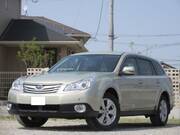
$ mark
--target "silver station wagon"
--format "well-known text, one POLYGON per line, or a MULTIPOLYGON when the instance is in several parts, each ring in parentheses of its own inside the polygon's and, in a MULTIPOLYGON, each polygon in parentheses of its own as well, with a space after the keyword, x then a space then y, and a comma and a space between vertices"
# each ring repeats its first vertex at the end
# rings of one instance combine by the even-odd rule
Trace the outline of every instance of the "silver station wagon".
POLYGON ((174 100, 173 97, 173 90, 171 81, 164 71, 159 63, 154 59, 139 55, 126 53, 79 53, 64 58, 52 67, 47 73, 26 77, 21 77, 14 81, 8 95, 8 105, 7 107, 10 114, 16 115, 18 122, 26 127, 39 127, 46 123, 49 118, 61 118, 74 119, 78 118, 86 119, 88 125, 95 130, 111 130, 117 125, 120 117, 125 116, 129 116, 142 115, 150 119, 153 125, 160 126, 164 126, 167 122, 170 111, 173 107, 174 100))

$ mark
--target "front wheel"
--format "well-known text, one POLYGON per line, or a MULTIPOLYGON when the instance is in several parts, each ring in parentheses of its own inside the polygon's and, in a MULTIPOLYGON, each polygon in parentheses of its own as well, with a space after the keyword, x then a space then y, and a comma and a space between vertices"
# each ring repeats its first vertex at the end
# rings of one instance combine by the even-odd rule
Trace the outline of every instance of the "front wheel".
POLYGON ((168 118, 169 112, 169 108, 170 110, 167 99, 168 98, 162 97, 160 100, 158 107, 157 113, 154 115, 150 116, 150 118, 152 125, 157 126, 162 126, 166 125, 168 118))
POLYGON ((118 101, 116 97, 110 94, 108 94, 104 96, 102 104, 100 108, 100 110, 99 114, 97 118, 87 118, 86 121, 89 127, 96 130, 110 130, 116 126, 117 126, 119 120, 120 114, 120 107, 118 101))
POLYGON ((23 116, 16 116, 17 120, 22 126, 27 127, 40 127, 47 122, 48 118, 43 118, 35 117, 25 116, 27 117, 23 116))

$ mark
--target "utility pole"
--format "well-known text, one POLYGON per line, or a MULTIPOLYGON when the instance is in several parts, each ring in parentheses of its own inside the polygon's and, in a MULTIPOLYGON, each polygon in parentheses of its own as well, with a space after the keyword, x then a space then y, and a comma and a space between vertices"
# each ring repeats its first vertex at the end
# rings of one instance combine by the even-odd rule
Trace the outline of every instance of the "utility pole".
POLYGON ((109 3, 109 14, 110 12, 109 17, 109 41, 110 51, 113 52, 114 50, 114 0, 110 0, 109 3))

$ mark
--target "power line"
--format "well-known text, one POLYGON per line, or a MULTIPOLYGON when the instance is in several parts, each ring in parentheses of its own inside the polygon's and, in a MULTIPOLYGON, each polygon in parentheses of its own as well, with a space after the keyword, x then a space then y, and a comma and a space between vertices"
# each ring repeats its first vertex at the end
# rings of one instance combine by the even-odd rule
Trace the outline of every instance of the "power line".
POLYGON ((179 37, 180 35, 180 34, 151 34, 153 35, 149 34, 151 35, 145 34, 134 34, 136 35, 132 34, 120 34, 116 36, 123 37, 131 37, 144 38, 149 38, 153 37, 151 38, 165 37, 179 37))
POLYGON ((180 62, 180 59, 160 59, 163 61, 176 62, 180 62))
POLYGON ((101 3, 101 7, 100 12, 99 19, 96 32, 94 38, 96 39, 97 36, 99 31, 102 18, 103 9, 104 5, 103 7, 104 3, 104 0, 102 0, 101 3))
MULTIPOLYGON (((151 34, 153 35, 149 34, 151 35, 145 34, 116 34, 116 38, 157 38, 172 37, 180 37, 180 34, 151 34)), ((101 36, 104 37, 108 35, 109 34, 100 34, 97 36, 101 36)))
MULTIPOLYGON (((153 43, 137 43, 133 42, 133 46, 134 45, 138 45, 142 46, 153 45, 149 47, 151 48, 154 47, 158 47, 163 48, 161 47, 175 46, 180 46, 180 42, 172 43, 163 44, 153 43)), ((99 42, 106 43, 109 41, 105 40, 102 40, 91 38, 90 41, 99 42)), ((117 41, 114 43, 119 44, 117 43, 121 44, 130 45, 132 42, 133 41, 127 42, 117 42, 117 41)))
POLYGON ((145 49, 139 52, 144 53, 146 50, 146 52, 150 51, 154 49, 158 49, 171 46, 180 46, 180 42, 176 43, 172 43, 166 44, 156 44, 146 48, 147 49, 145 49))
MULTIPOLYGON (((108 43, 110 41, 105 40, 101 40, 92 38, 88 41, 91 42, 97 42, 104 43, 108 43)), ((118 42, 116 41, 113 43, 118 44, 128 45, 132 44, 132 40, 131 42, 118 42)), ((136 43, 133 42, 133 45, 142 46, 146 46, 148 44, 136 43)))

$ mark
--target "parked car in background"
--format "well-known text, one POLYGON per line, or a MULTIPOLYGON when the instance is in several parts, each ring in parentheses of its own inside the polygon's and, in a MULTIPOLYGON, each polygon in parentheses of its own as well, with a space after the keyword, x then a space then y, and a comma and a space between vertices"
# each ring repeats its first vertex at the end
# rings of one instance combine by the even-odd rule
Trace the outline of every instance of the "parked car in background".
POLYGON ((86 119, 88 125, 92 128, 100 130, 111 130, 117 125, 120 117, 125 116, 143 115, 151 120, 152 124, 158 126, 162 126, 166 125, 170 111, 173 107, 173 90, 171 82, 159 63, 154 59, 139 55, 126 53, 79 53, 81 54, 76 54, 66 57, 53 66, 47 73, 28 77, 23 77, 18 79, 13 83, 8 96, 8 110, 10 114, 15 114, 19 123, 26 127, 40 127, 50 118, 66 118, 70 119, 79 118, 86 119))

